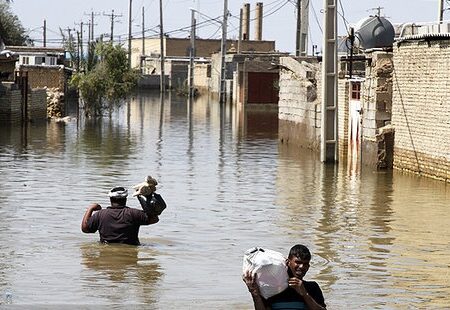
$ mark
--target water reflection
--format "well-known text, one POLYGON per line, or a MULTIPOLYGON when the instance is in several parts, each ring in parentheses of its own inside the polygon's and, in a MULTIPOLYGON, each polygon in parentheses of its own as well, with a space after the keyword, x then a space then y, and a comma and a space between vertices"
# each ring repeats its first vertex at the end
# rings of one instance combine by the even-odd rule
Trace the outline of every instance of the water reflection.
POLYGON ((82 244, 80 247, 82 263, 86 267, 86 271, 82 273, 81 278, 86 292, 90 291, 94 293, 89 297, 94 297, 101 300, 106 299, 112 304, 154 304, 158 297, 157 285, 163 275, 159 264, 154 257, 157 257, 157 253, 149 247, 138 247, 126 245, 107 245, 96 243, 94 244, 82 244))

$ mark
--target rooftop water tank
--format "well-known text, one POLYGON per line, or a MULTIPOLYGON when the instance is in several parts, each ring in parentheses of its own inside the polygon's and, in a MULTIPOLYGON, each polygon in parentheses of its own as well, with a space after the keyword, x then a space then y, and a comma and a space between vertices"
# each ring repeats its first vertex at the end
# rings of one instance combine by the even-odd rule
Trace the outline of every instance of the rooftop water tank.
POLYGON ((378 16, 370 16, 359 21, 355 26, 355 44, 359 47, 365 49, 377 48, 390 47, 393 45, 395 35, 395 31, 393 26, 386 18, 378 16))

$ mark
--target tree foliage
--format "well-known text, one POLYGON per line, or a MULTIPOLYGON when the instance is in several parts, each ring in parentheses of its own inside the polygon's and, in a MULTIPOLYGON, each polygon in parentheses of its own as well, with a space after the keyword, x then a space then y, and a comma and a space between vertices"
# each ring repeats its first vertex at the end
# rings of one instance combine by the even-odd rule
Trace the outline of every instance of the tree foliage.
POLYGON ((96 46, 95 51, 97 60, 92 70, 85 72, 80 72, 74 75, 70 83, 78 88, 81 96, 85 103, 85 113, 88 115, 100 115, 106 106, 103 102, 105 98, 108 104, 113 104, 126 97, 136 85, 138 73, 128 68, 128 64, 127 53, 121 45, 113 45, 110 43, 101 43, 96 46))
POLYGON ((11 11, 9 4, 10 1, 4 1, 0 0, 0 37, 3 41, 5 45, 17 45, 15 46, 29 45, 32 43, 28 35, 26 35, 25 30, 17 16, 11 11))

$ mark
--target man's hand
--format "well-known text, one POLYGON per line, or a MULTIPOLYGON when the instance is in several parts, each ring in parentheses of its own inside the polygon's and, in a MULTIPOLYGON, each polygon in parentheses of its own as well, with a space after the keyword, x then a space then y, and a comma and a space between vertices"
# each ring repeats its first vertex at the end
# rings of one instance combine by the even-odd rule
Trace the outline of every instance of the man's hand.
POLYGON ((251 271, 247 271, 242 277, 249 291, 252 295, 259 295, 259 288, 256 282, 256 273, 254 276, 251 271))
POLYGON ((101 205, 97 203, 92 203, 91 205, 90 203, 89 209, 91 209, 93 211, 98 211, 102 209, 101 205))
POLYGON ((90 204, 84 215, 82 220, 81 227, 82 232, 87 233, 89 233, 88 221, 94 211, 98 211, 102 209, 102 207, 97 203, 94 203, 90 204))
POLYGON ((254 306, 255 310, 266 310, 266 307, 263 300, 262 296, 260 295, 260 291, 256 281, 257 275, 252 273, 251 271, 247 271, 247 272, 243 274, 242 278, 251 294, 254 304, 254 306))
POLYGON ((304 286, 303 281, 295 277, 293 277, 288 280, 288 285, 294 289, 297 293, 303 297, 307 295, 307 292, 304 286))
POLYGON ((308 309, 315 310, 319 310, 326 309, 325 307, 317 303, 308 293, 304 285, 303 281, 295 277, 288 279, 289 288, 290 287, 292 287, 303 299, 306 304, 308 309))

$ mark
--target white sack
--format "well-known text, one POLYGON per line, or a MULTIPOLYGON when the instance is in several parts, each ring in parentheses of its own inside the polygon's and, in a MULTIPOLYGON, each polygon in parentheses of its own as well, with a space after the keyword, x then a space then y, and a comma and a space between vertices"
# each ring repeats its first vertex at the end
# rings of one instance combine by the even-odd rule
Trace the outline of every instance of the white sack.
POLYGON ((286 258, 281 253, 271 250, 256 247, 250 249, 245 252, 243 260, 243 275, 249 270, 252 274, 256 274, 256 282, 259 288, 261 295, 266 299, 271 297, 285 290, 288 286, 288 276, 286 262, 286 258))

